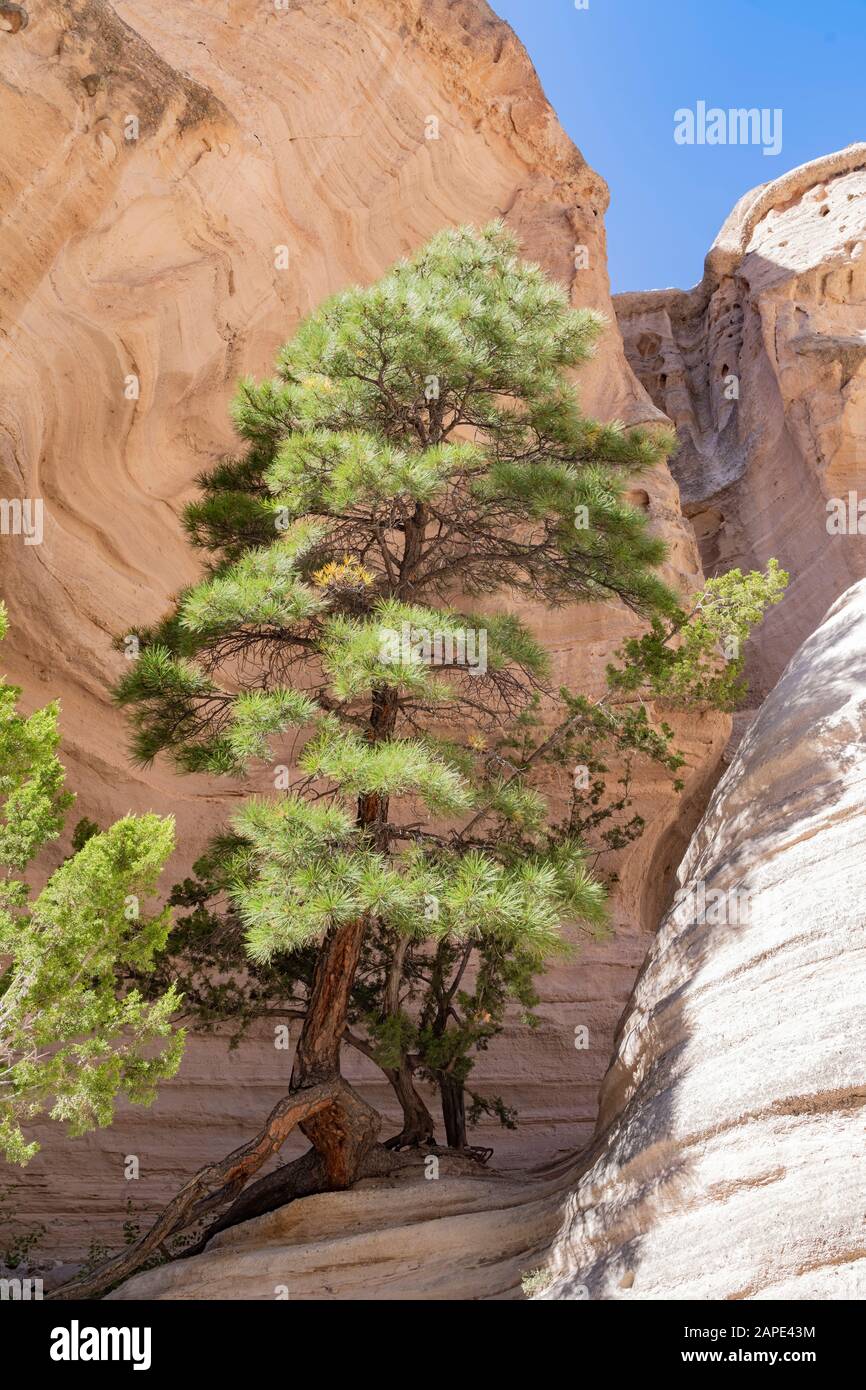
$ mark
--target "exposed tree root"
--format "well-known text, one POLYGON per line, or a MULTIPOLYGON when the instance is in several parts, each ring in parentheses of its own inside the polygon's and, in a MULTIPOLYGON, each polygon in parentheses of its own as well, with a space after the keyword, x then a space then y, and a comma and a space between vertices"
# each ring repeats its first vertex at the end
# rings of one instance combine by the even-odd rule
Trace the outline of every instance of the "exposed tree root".
MULTIPOLYGON (((88 1274, 79 1276, 47 1296, 52 1299, 78 1299, 97 1298, 139 1270, 156 1255, 168 1253, 163 1242, 198 1222, 202 1216, 228 1201, 238 1188, 237 1169, 257 1147, 274 1120, 279 1127, 283 1118, 276 1113, 287 1104, 288 1096, 275 1110, 258 1138, 218 1163, 201 1170, 162 1213, 155 1224, 135 1246, 106 1261, 88 1274), (222 1185, 208 1196, 200 1196, 222 1176, 226 1175, 222 1185)), ((304 1155, 257 1180, 233 1200, 227 1211, 215 1218, 196 1242, 169 1257, 180 1260, 203 1253, 216 1234, 282 1207, 297 1199, 333 1190, 328 1182, 325 1163, 315 1149, 309 1149, 304 1155)), ((488 1160, 493 1150, 469 1148, 461 1151, 416 1143, 400 1150, 378 1143, 366 1152, 354 1180, 387 1176, 418 1165, 431 1154, 447 1161, 450 1171, 473 1177, 488 1160)), ((261 1163, 243 1169, 250 1176, 261 1163)))
POLYGON ((273 1109, 265 1125, 254 1138, 219 1161, 201 1169, 164 1209, 151 1228, 132 1246, 86 1273, 76 1276, 49 1296, 56 1300, 98 1298, 110 1288, 136 1272, 163 1249, 167 1240, 193 1225, 210 1212, 234 1200, 247 1182, 282 1145, 293 1129, 333 1110, 342 1110, 348 1100, 351 1111, 354 1101, 368 1109, 343 1080, 337 1079, 286 1095, 273 1109))
MULTIPOLYGON (((196 1243, 178 1254, 180 1260, 204 1252, 213 1237, 220 1232, 289 1204, 294 1200, 330 1190, 325 1179, 324 1165, 315 1150, 310 1149, 304 1155, 253 1183, 208 1229, 196 1243)), ((430 1155, 447 1160, 450 1170, 468 1176, 476 1174, 479 1166, 485 1165, 492 1154, 492 1149, 470 1148, 459 1152, 434 1145, 414 1143, 398 1151, 390 1140, 370 1148, 359 1168, 356 1179, 383 1177, 417 1165, 430 1155)))
MULTIPOLYGON (((195 1244, 179 1253, 180 1259, 201 1253, 217 1233, 287 1205, 296 1199, 332 1190, 328 1185, 322 1160, 313 1148, 291 1163, 277 1169, 249 1186, 225 1213, 216 1220, 195 1244)), ((383 1145, 375 1145, 367 1154, 359 1168, 356 1179, 385 1176, 417 1162, 417 1153, 397 1153, 383 1145)))

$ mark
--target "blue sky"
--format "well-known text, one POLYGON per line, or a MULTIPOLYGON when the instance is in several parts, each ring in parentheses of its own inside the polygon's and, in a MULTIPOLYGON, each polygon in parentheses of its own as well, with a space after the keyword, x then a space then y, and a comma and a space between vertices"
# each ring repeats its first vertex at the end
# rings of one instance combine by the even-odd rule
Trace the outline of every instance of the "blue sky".
POLYGON ((610 273, 614 291, 691 285, 700 279, 704 256, 732 206, 744 192, 808 160, 866 138, 866 0, 589 0, 589 9, 575 9, 575 0, 491 0, 492 8, 511 24, 525 45, 564 128, 612 189, 607 224, 610 273), (701 100, 710 108, 781 108, 782 149, 777 155, 764 155, 760 144, 676 144, 674 114, 678 109, 696 109, 701 100))

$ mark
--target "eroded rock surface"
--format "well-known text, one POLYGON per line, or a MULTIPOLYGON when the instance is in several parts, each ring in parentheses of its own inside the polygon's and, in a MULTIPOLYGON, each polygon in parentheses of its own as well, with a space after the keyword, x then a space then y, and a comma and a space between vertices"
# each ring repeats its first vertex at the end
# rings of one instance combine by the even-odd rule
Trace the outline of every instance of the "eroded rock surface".
POLYGON ((809 1299, 862 1298, 866 1293, 866 1169, 863 1162, 866 1086, 862 1041, 866 972, 866 581, 843 595, 791 662, 747 734, 714 796, 678 873, 682 887, 704 892, 710 905, 702 914, 693 895, 665 918, 636 986, 602 1093, 597 1154, 567 1202, 565 1221, 550 1264, 558 1279, 547 1297, 569 1299, 582 1284, 593 1298, 809 1299), (740 922, 689 919, 717 916, 713 891, 725 895, 728 920, 737 893, 740 922))
POLYGON ((529 1249, 543 1249, 555 1229, 559 1198, 557 1183, 529 1184, 492 1176, 472 1178, 448 1175, 446 1162, 439 1180, 424 1179, 422 1158, 417 1167, 392 1180, 366 1180, 349 1192, 328 1194, 298 1202, 216 1236, 203 1254, 134 1277, 108 1297, 114 1300, 382 1300, 486 1299, 519 1297, 529 1249))
POLYGON ((658 407, 677 423, 681 446, 672 464, 686 512, 694 522, 707 572, 762 566, 774 555, 793 576, 785 603, 771 612, 749 657, 755 694, 770 690, 798 645, 813 631, 832 600, 866 573, 866 506, 862 532, 828 533, 828 499, 866 499, 866 146, 860 143, 810 163, 750 192, 737 204, 708 255, 703 281, 691 291, 663 290, 615 296, 615 306, 630 363, 658 407))
MULTIPOLYGON (((0 284, 0 495, 44 500, 44 542, 2 537, 2 591, 12 617, 3 668, 23 687, 28 708, 60 695, 64 761, 79 799, 75 813, 105 824, 132 809, 175 813, 181 849, 168 882, 180 877, 205 838, 251 789, 272 790, 269 769, 247 786, 130 767, 125 729, 106 692, 124 667, 111 638, 160 617, 172 594, 198 576, 199 558, 185 542, 178 516, 198 474, 235 446, 226 408, 240 374, 268 375, 278 346, 322 299, 350 282, 371 282, 443 226, 505 217, 530 255, 571 288, 573 303, 601 308, 611 319, 595 360, 579 378, 586 410, 633 424, 659 416, 627 365, 610 305, 604 235, 607 189, 561 130, 520 43, 482 0, 306 0, 279 9, 257 0, 42 0, 20 31, 0 33, 2 60, 0 182, 4 266, 0 284), (588 269, 575 270, 575 246, 587 247, 588 269)), ((519 1131, 483 1133, 506 1165, 578 1146, 590 1136, 615 1028, 689 832, 703 808, 726 735, 725 718, 693 716, 678 722, 678 743, 688 754, 686 799, 677 804, 665 776, 638 776, 635 805, 651 828, 621 863, 612 941, 587 946, 578 962, 544 980, 541 1029, 512 1028, 483 1060, 482 1084, 521 1112, 519 1131), (590 1050, 574 1049, 575 1026, 589 1027, 590 1050)), ((284 1089, 288 1063, 265 1026, 234 1054, 210 1039, 192 1041, 181 1072, 152 1110, 132 1110, 107 1132, 67 1143, 44 1129, 44 1149, 24 1175, 10 1174, 22 1229, 48 1224, 47 1253, 79 1257, 92 1241, 118 1243, 127 1200, 142 1223, 203 1163, 228 1151, 255 1130, 284 1089), (140 1158, 140 1180, 123 1179, 127 1154, 140 1158)), ((630 622, 622 611, 600 608, 535 616, 560 680, 593 693, 630 622)), ((641 483, 654 524, 671 545, 667 577, 686 591, 701 583, 697 551, 670 474, 663 468, 641 483)), ((389 1092, 366 1062, 346 1064, 373 1100, 390 1110, 389 1092)))

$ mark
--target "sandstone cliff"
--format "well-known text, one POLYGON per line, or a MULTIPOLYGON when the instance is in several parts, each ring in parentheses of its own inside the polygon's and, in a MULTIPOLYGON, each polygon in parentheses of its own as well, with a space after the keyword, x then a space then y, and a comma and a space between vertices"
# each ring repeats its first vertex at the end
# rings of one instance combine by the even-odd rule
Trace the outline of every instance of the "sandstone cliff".
MULTIPOLYGON (((106 693, 124 664, 111 639, 161 615, 171 595, 199 572, 177 520, 198 473, 234 446, 226 408, 238 375, 270 373, 276 348, 323 297, 352 281, 368 282, 442 226, 504 216, 529 254, 570 287, 574 303, 606 310, 612 321, 580 385, 588 411, 634 423, 659 415, 626 363, 610 305, 603 223, 608 189, 562 132, 520 43, 482 0, 292 0, 278 10, 257 0, 44 0, 22 28, 1 30, 0 124, 9 133, 0 155, 2 397, 0 401, 0 495, 44 499, 44 542, 37 547, 4 537, 2 589, 12 621, 4 659, 30 707, 61 696, 64 759, 79 797, 76 813, 104 823, 130 809, 176 813, 182 850, 177 871, 250 788, 130 767, 124 728, 106 693), (588 269, 575 270, 575 246, 587 247, 588 269)), ((678 806, 662 778, 638 782, 637 805, 652 827, 621 865, 612 942, 586 948, 578 963, 544 981, 543 1026, 533 1036, 516 1027, 485 1059, 484 1082, 522 1113, 516 1136, 493 1129, 484 1136, 505 1164, 573 1148, 589 1138, 615 1028, 692 826, 705 803, 727 727, 719 716, 682 719, 677 740, 689 755, 688 790, 678 806), (589 1027, 590 1050, 574 1050, 574 1028, 589 1027)), ((140 1221, 159 1208, 185 1175, 237 1145, 284 1089, 285 1058, 263 1033, 229 1057, 218 1041, 193 1042, 181 1074, 151 1111, 133 1111, 106 1133, 65 1144, 52 1132, 15 1194, 22 1226, 48 1221, 51 1254, 80 1254, 92 1240, 116 1242, 128 1197, 140 1221), (123 1158, 139 1155, 142 1178, 124 1182, 123 1158)), ((624 615, 602 609, 543 616, 541 629, 563 680, 592 691, 628 624, 624 615)), ((663 468, 644 484, 647 507, 671 547, 668 577, 686 590, 700 583, 698 555, 669 473, 663 468)), ((386 1110, 390 1101, 373 1071, 355 1070, 386 1110)), ((255 785, 271 789, 267 769, 255 785)))
POLYGON ((598 1138, 585 1158, 521 1181, 449 1177, 427 1182, 420 1169, 388 1183, 366 1183, 349 1193, 312 1198, 221 1234, 203 1255, 140 1275, 113 1294, 114 1299, 520 1298, 521 1276, 534 1271, 541 1299, 862 1299, 866 1293, 863 1217, 866 1187, 862 1158, 866 1084, 862 1059, 862 1002, 866 992, 866 927, 861 906, 866 890, 866 581, 841 597, 794 658, 766 702, 715 793, 679 872, 680 885, 737 902, 737 912, 694 911, 694 893, 666 916, 649 953, 621 1027, 602 1095, 598 1138))
POLYGON ((828 534, 827 499, 848 500, 850 490, 863 492, 866 455, 866 145, 858 144, 802 166, 742 197, 708 253, 703 281, 691 291, 664 290, 616 295, 615 306, 630 363, 653 400, 678 426, 681 447, 672 464, 686 513, 694 522, 707 572, 762 566, 774 555, 793 576, 785 603, 769 615, 749 660, 755 695, 766 694, 803 638, 813 631, 830 602, 866 571, 866 516, 862 532, 828 534))

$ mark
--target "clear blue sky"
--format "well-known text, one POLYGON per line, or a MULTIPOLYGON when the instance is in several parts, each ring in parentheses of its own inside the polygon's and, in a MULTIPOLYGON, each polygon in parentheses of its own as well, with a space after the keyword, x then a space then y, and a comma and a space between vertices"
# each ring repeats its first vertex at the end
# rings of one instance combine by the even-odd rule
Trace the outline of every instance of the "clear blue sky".
POLYGON ((866 0, 589 0, 589 10, 576 10, 574 0, 491 0, 492 8, 511 24, 525 45, 564 128, 612 189, 607 224, 610 272, 614 291, 691 285, 700 279, 704 256, 729 211, 744 192, 808 160, 866 138, 866 0), (678 145, 674 139, 674 112, 685 107, 696 111, 699 100, 709 108, 782 108, 782 152, 766 156, 759 145, 678 145))

